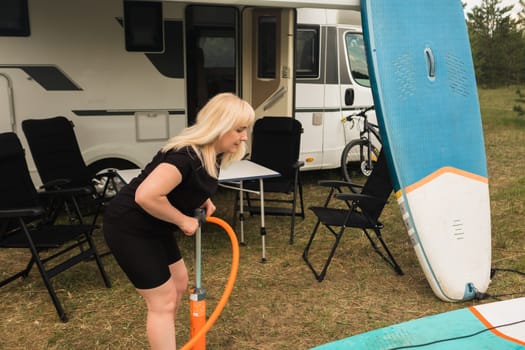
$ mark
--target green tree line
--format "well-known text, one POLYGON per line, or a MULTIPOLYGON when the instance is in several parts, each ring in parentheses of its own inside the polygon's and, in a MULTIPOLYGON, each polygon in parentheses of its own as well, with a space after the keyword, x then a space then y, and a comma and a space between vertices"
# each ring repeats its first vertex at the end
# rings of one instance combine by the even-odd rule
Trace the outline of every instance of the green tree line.
POLYGON ((504 6, 501 0, 482 0, 481 4, 472 8, 471 12, 467 13, 466 17, 478 85, 486 87, 495 87, 513 84, 525 84, 525 0, 519 0, 519 3, 513 6, 504 6))

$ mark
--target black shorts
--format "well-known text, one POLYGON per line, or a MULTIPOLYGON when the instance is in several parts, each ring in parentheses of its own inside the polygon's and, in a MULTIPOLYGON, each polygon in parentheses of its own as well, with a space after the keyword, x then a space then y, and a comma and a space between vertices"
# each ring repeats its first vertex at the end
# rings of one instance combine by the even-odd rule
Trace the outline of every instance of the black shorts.
POLYGON ((174 232, 148 237, 139 237, 139 236, 122 232, 122 226, 113 224, 110 222, 104 222, 104 233, 107 244, 115 258, 117 262, 135 287, 139 289, 149 289, 157 287, 163 284, 170 278, 171 274, 168 266, 182 259, 180 251, 177 244, 174 232))

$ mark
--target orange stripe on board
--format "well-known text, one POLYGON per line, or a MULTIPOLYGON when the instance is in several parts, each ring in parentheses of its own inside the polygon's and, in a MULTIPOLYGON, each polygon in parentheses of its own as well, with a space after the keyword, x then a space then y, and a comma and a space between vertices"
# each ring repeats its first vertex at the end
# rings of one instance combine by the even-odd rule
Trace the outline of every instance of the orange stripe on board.
POLYGON ((492 325, 474 306, 472 306, 468 308, 480 321, 483 324, 494 334, 497 336, 520 345, 525 345, 525 341, 519 340, 504 334, 495 328, 496 326, 492 325))
POLYGON ((453 173, 477 181, 488 184, 488 178, 472 173, 452 167, 443 167, 419 181, 413 184, 406 187, 405 192, 408 193, 415 190, 420 187, 430 182, 440 176, 446 173, 453 173))

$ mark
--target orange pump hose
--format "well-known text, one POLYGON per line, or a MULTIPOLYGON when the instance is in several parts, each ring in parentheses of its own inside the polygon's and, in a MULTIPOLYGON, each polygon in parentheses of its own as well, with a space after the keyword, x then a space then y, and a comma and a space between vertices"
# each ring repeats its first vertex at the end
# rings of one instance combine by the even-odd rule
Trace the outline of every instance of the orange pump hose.
POLYGON ((181 350, 189 350, 197 341, 203 335, 211 328, 219 316, 226 304, 233 289, 237 274, 239 265, 239 260, 240 258, 238 241, 235 233, 230 225, 223 220, 216 217, 207 217, 206 221, 222 227, 226 232, 230 238, 232 249, 232 265, 229 278, 222 296, 215 309, 199 332, 184 345, 181 350))

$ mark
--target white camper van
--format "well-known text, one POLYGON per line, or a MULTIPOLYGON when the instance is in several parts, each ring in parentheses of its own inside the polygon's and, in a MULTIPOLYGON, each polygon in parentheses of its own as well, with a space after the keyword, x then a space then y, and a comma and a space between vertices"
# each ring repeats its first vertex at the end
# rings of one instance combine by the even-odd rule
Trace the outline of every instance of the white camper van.
MULTIPOLYGON (((346 142, 359 135, 340 120, 352 110, 373 104, 361 32, 358 0, 302 1, 254 0, 222 1, 40 0, 2 0, 0 22, 0 132, 15 131, 27 149, 20 123, 26 119, 64 116, 72 121, 85 160, 94 172, 107 168, 143 167, 166 140, 194 121, 197 111, 207 99, 217 93, 227 91, 239 94, 253 105, 258 116, 287 116, 298 119, 303 125, 301 158, 306 164, 305 169, 338 168, 340 155, 346 142)), ((29 166, 38 181, 35 168, 28 151, 29 166)))

